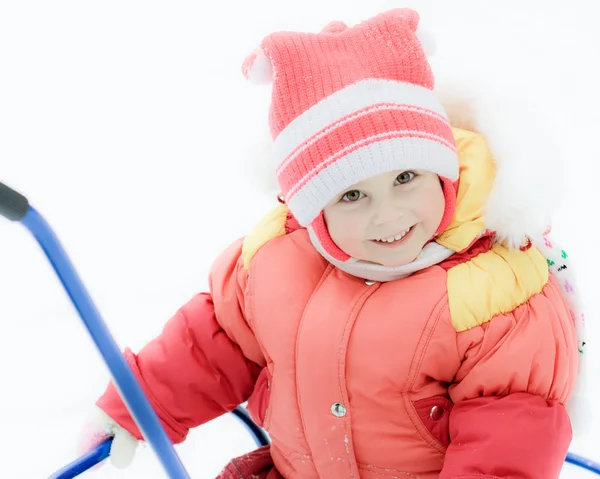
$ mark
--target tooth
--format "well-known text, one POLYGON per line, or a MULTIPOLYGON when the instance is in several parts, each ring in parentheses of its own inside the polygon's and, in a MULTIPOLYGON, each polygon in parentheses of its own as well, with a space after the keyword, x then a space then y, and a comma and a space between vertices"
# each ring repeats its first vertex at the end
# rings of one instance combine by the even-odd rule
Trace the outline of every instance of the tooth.
POLYGON ((390 243, 397 241, 403 238, 410 230, 410 228, 408 228, 408 229, 392 237, 382 238, 381 238, 375 241, 390 243))

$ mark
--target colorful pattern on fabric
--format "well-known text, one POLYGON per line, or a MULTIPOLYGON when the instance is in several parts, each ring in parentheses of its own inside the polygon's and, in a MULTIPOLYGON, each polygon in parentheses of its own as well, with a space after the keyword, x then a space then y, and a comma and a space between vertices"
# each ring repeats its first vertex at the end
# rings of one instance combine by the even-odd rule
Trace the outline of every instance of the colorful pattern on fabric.
POLYGON ((568 307, 575 325, 577 335, 579 352, 583 354, 586 345, 585 330, 585 317, 573 270, 568 258, 568 254, 561 248, 555 240, 550 238, 551 227, 548 227, 541 237, 535 238, 531 238, 531 243, 543 253, 546 258, 550 272, 557 280, 566 303, 568 307))

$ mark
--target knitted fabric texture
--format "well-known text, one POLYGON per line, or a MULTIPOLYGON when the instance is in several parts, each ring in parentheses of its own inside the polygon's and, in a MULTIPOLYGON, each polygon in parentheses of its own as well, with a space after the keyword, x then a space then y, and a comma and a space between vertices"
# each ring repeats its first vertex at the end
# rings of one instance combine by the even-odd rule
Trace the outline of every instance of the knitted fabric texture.
POLYGON ((243 64, 243 72, 250 80, 271 81, 273 85, 269 123, 274 142, 274 162, 282 196, 300 225, 308 228, 316 247, 339 262, 353 261, 331 241, 321 211, 328 203, 354 184, 373 176, 390 171, 414 169, 435 172, 442 180, 447 207, 439 231, 444 230, 452 218, 456 197, 455 183, 458 178, 458 156, 451 128, 445 111, 433 92, 434 78, 418 34, 419 16, 414 10, 396 9, 381 14, 351 28, 340 22, 332 22, 319 33, 277 32, 266 37, 259 48, 250 55, 243 64))

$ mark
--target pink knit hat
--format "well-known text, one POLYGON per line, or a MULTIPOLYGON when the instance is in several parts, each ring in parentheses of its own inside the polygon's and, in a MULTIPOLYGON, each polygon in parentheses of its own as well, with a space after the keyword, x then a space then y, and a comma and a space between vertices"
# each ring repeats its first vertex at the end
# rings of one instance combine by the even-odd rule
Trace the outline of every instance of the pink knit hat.
POLYGON ((274 142, 274 159, 281 192, 291 212, 301 225, 308 228, 318 247, 340 262, 352 259, 332 242, 321 211, 336 196, 355 183, 373 176, 394 170, 419 169, 434 172, 441 178, 446 199, 446 210, 438 232, 444 231, 453 217, 456 197, 455 183, 458 179, 458 160, 455 142, 446 113, 433 92, 434 78, 418 35, 419 14, 411 9, 394 9, 351 28, 340 22, 332 22, 319 33, 279 32, 267 36, 262 43, 244 62, 242 69, 245 77, 256 83, 274 83, 268 123, 274 142))

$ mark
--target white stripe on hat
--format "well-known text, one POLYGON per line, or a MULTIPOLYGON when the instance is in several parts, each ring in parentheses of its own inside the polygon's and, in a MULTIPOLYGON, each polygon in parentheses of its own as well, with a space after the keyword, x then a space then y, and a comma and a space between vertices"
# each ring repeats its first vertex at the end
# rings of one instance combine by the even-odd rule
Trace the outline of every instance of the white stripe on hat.
POLYGON ((407 138, 412 139, 427 139, 439 142, 455 152, 455 146, 444 138, 427 132, 410 130, 401 130, 397 131, 389 131, 368 137, 362 139, 343 148, 324 160, 309 171, 294 184, 286 193, 286 202, 297 193, 300 189, 321 171, 340 159, 363 146, 366 147, 372 144, 379 143, 395 139, 407 138))
POLYGON ((391 103, 412 105, 424 108, 440 115, 446 118, 445 110, 433 92, 425 87, 404 82, 382 79, 370 79, 358 82, 340 90, 325 98, 304 112, 287 125, 274 141, 273 158, 276 168, 300 145, 323 129, 358 110, 374 105, 385 103, 391 103))
POLYGON ((368 116, 374 113, 384 111, 409 112, 418 113, 428 116, 443 122, 449 124, 447 119, 432 111, 415 106, 385 103, 371 106, 365 108, 347 116, 343 117, 335 123, 330 125, 309 139, 304 142, 298 147, 286 158, 278 161, 279 165, 276 170, 276 174, 280 175, 290 163, 291 163, 301 154, 310 147, 333 131, 344 126, 346 124, 354 121, 362 117, 368 116))
POLYGON ((310 179, 296 193, 285 199, 290 209, 301 225, 306 226, 310 224, 333 198, 351 186, 367 178, 390 171, 412 169, 429 171, 454 181, 458 178, 458 168, 457 153, 447 146, 434 139, 408 137, 387 139, 371 143, 364 147, 357 149, 333 162, 310 179))

